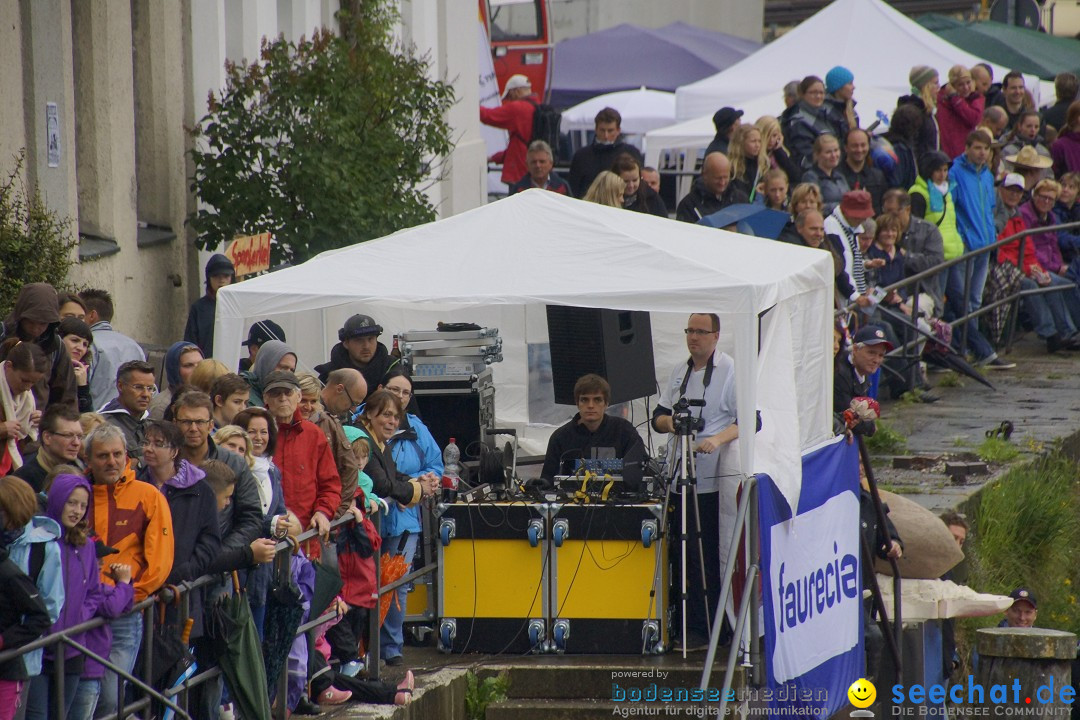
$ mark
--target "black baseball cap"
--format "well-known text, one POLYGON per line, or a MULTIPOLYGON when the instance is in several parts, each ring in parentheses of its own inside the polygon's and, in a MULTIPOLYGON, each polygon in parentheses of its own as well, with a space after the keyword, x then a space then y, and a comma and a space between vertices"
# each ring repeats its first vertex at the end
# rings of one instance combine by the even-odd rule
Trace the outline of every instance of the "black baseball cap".
POLYGON ((892 343, 888 340, 882 328, 876 325, 866 325, 858 330, 855 334, 853 340, 853 344, 871 346, 873 345, 884 344, 887 350, 891 351, 893 347, 892 343))
POLYGON ((259 346, 271 340, 286 341, 286 337, 281 327, 276 323, 270 320, 263 320, 255 322, 249 329, 247 341, 242 342, 242 346, 259 346))
POLYGON ((728 106, 724 106, 713 115, 714 126, 717 132, 723 132, 730 128, 737 120, 743 116, 744 112, 728 106))
POLYGON ((1021 587, 1012 591, 1008 596, 1015 601, 1020 601, 1022 600, 1030 603, 1033 609, 1037 609, 1037 600, 1033 593, 1027 587, 1021 587))
POLYGON ((372 317, 361 314, 352 315, 344 324, 344 328, 340 329, 338 334, 339 340, 343 342, 351 338, 372 335, 378 335, 382 333, 383 329, 372 317))

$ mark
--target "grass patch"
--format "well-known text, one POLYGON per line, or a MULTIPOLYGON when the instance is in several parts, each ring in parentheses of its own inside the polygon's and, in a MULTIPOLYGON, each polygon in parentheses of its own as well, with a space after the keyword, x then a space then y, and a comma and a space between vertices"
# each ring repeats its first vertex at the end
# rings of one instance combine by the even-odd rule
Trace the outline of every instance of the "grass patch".
MULTIPOLYGON (((1080 523, 1075 522, 1080 510, 1080 465, 1059 455, 1053 455, 1016 466, 972 500, 968 516, 972 523, 972 531, 964 548, 967 559, 967 584, 976 591, 1005 595, 1018 586, 1030 587, 1040 600, 1038 626, 1073 631, 1080 623, 1080 608, 1076 589, 1080 583, 1080 523)), ((1001 615, 979 618, 965 618, 958 621, 958 639, 966 651, 961 657, 969 656, 977 628, 996 626, 1001 615)))
POLYGON ((881 420, 877 420, 877 432, 872 436, 865 439, 868 450, 873 453, 880 454, 903 454, 907 448, 907 438, 902 434, 881 420))
POLYGON ((1015 446, 1009 442, 997 437, 992 437, 986 439, 977 449, 977 454, 984 462, 1002 464, 1015 459, 1020 454, 1020 450, 1015 446))
POLYGON ((937 384, 940 387, 946 387, 961 388, 965 386, 965 383, 962 377, 958 373, 951 371, 941 377, 937 384))
POLYGON ((897 485, 882 483, 878 483, 879 490, 886 491, 897 495, 916 494, 923 492, 923 488, 919 486, 907 485, 897 485))
POLYGON ((952 443, 953 447, 962 448, 970 448, 971 446, 970 438, 967 436, 956 436, 952 443))
POLYGON ((466 676, 467 685, 465 697, 467 720, 484 720, 487 706, 491 703, 506 700, 509 687, 509 675, 505 669, 497 675, 488 677, 481 681, 474 672, 469 671, 466 676))

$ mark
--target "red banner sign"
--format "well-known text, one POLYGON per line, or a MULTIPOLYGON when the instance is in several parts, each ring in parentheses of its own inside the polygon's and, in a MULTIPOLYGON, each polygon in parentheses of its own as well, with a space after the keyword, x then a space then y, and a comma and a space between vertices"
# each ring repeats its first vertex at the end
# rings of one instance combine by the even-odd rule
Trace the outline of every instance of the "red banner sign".
POLYGON ((239 277, 270 269, 270 233, 262 233, 257 235, 247 236, 240 236, 234 239, 225 252, 235 267, 235 274, 239 277))

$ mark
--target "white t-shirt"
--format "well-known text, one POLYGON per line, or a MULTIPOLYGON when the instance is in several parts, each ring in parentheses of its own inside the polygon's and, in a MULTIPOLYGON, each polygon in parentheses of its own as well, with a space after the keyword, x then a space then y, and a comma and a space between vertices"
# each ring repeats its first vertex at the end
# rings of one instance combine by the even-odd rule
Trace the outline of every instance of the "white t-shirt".
MULTIPOLYGON (((734 363, 731 357, 717 350, 713 356, 713 371, 708 388, 704 387, 705 368, 691 372, 687 378, 688 364, 681 364, 674 368, 667 384, 661 388, 660 406, 670 410, 680 398, 705 400, 705 407, 690 407, 693 416, 705 419, 704 429, 696 434, 695 444, 705 437, 715 435, 737 421, 734 363), (681 392, 683 380, 687 380, 685 393, 681 392)), ((699 493, 717 492, 723 479, 729 478, 737 484, 742 479, 738 451, 738 442, 731 442, 711 454, 696 453, 697 488, 699 493)), ((675 460, 676 436, 672 435, 668 446, 669 472, 675 460)))

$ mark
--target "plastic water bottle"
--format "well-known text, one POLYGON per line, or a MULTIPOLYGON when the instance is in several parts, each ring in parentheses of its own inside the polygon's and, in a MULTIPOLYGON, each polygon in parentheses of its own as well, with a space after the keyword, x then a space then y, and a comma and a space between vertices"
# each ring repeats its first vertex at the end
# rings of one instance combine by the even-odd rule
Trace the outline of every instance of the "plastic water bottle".
POLYGON ((444 499, 448 502, 456 502, 457 491, 460 481, 460 473, 461 469, 460 462, 460 450, 456 443, 456 439, 452 437, 443 452, 444 470, 441 483, 443 490, 444 499))

